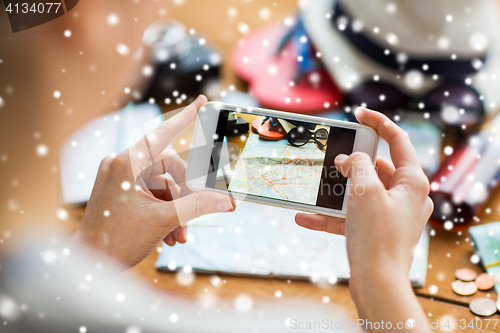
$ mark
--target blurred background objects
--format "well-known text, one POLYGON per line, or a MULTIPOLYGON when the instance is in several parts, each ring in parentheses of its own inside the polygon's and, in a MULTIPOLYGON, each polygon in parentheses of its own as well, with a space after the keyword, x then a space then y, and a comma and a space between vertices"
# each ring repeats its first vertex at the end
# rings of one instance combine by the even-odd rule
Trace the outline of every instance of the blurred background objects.
MULTIPOLYGON (((416 291, 426 311, 441 315, 464 315, 452 305, 437 308, 429 299, 442 299, 454 304, 467 304, 470 300, 451 293, 447 280, 459 266, 475 268, 480 264, 480 257, 471 246, 466 230, 470 225, 500 220, 498 185, 498 122, 492 122, 500 102, 499 10, 497 0, 465 1, 344 1, 322 0, 299 1, 231 0, 204 1, 200 0, 120 1, 83 0, 67 14, 45 24, 13 34, 7 16, 0 14, 0 230, 0 252, 3 261, 16 244, 25 244, 25 235, 42 229, 50 245, 58 240, 47 236, 61 232, 70 237, 75 231, 90 193, 99 161, 106 155, 126 148, 128 133, 145 120, 187 104, 200 93, 231 103, 264 107, 353 121, 352 111, 358 106, 367 106, 387 114, 407 132, 416 148, 421 165, 431 180, 431 191, 437 205, 430 231, 430 244, 424 241, 423 270, 416 291), (83 190, 67 197, 74 183, 84 184, 83 190), (428 247, 429 264, 425 270, 428 247)), ((357 316, 346 286, 337 284, 336 276, 313 285, 301 282, 297 288, 288 281, 222 279, 206 276, 186 285, 177 276, 155 271, 156 252, 131 271, 167 290, 182 289, 182 293, 199 296, 206 290, 229 280, 227 289, 216 289, 227 298, 247 290, 256 297, 281 298, 285 289, 301 297, 315 297, 325 304, 334 298, 352 318, 357 316)), ((157 267, 166 270, 179 270, 164 250, 157 267)), ((378 155, 389 156, 387 145, 381 144, 378 155)), ((281 213, 270 209, 266 216, 281 213)))

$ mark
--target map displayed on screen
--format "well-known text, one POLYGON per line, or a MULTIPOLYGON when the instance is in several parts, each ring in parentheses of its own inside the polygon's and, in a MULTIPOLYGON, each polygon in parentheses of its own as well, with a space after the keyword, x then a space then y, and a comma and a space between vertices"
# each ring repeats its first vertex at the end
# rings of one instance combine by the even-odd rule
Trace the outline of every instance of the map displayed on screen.
POLYGON ((231 181, 229 185, 229 190, 241 193, 251 194, 271 198, 305 203, 315 205, 320 184, 322 169, 325 157, 325 153, 319 150, 314 143, 308 143, 301 147, 293 147, 284 140, 276 141, 262 141, 257 134, 251 133, 231 175, 231 181))

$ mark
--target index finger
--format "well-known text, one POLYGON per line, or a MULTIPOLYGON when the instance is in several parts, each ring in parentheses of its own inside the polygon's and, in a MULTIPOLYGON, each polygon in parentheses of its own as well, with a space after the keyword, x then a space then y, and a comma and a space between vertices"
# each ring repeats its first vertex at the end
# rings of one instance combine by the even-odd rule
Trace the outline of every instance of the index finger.
POLYGON ((408 134, 382 113, 364 108, 358 108, 355 113, 356 117, 360 123, 371 127, 376 130, 382 139, 389 145, 391 158, 396 169, 403 166, 407 166, 420 168, 416 152, 409 138, 408 134))
POLYGON ((137 178, 145 169, 154 164, 155 158, 162 153, 165 149, 174 139, 191 125, 196 119, 198 110, 207 100, 205 96, 200 95, 194 102, 187 106, 184 110, 163 122, 155 129, 145 135, 127 150, 131 159, 131 164, 134 178, 137 178))
MULTIPOLYGON (((146 146, 151 150, 143 153, 151 154, 154 157, 158 156, 174 139, 191 125, 196 119, 198 110, 203 104, 207 102, 207 98, 201 94, 194 102, 190 104, 181 112, 169 119, 163 122, 154 130, 148 133, 143 137, 146 142, 146 146)), ((144 148, 144 143, 142 143, 140 147, 144 148)), ((142 141, 141 139, 138 144, 142 141)))

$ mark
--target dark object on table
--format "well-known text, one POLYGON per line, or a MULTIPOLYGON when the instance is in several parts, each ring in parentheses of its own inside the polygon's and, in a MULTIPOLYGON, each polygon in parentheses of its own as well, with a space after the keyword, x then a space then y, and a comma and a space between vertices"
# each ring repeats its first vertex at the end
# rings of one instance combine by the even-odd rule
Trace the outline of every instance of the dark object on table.
POLYGON ((165 102, 169 105, 169 100, 174 104, 179 97, 183 101, 192 99, 201 93, 210 95, 211 86, 218 85, 221 66, 221 56, 215 49, 207 44, 205 39, 194 34, 188 35, 184 26, 179 22, 172 20, 167 20, 153 23, 145 32, 143 39, 145 46, 151 48, 151 66, 153 70, 152 79, 148 83, 142 98, 143 102, 153 98, 159 102, 169 98, 165 102))
POLYGON ((500 124, 500 115, 492 121, 490 127, 469 138, 460 149, 447 158, 431 180, 431 191, 430 196, 434 203, 433 219, 444 222, 449 221, 458 224, 468 222, 473 218, 476 211, 487 199, 492 190, 498 185, 500 174, 500 141, 498 137, 498 128, 500 124))
MULTIPOLYGON (((346 105, 350 106, 351 110, 357 106, 363 105, 371 109, 385 113, 392 118, 396 115, 404 117, 404 113, 409 111, 427 113, 431 121, 437 126, 443 130, 448 128, 458 130, 473 130, 478 128, 484 118, 485 110, 479 93, 471 87, 464 84, 455 82, 450 80, 450 81, 422 95, 417 98, 413 98, 400 90, 396 87, 384 82, 367 82, 359 85, 346 95, 346 105)), ((351 120, 355 121, 353 113, 351 111, 351 120)))
POLYGON ((244 134, 248 134, 249 130, 249 124, 245 119, 236 116, 236 113, 230 113, 228 119, 226 129, 226 136, 235 136, 244 134))

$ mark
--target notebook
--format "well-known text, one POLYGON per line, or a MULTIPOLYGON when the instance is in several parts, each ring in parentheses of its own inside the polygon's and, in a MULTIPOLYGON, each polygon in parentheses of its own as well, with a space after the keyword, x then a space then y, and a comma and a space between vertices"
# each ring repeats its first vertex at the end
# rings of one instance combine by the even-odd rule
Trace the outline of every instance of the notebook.
POLYGON ((495 277, 496 282, 494 286, 496 293, 500 295, 500 286, 498 278, 500 277, 500 222, 494 222, 470 227, 469 232, 479 253, 483 267, 485 268, 488 273, 495 277))
POLYGON ((60 160, 62 199, 62 204, 80 204, 85 203, 89 200, 100 163, 104 157, 128 148, 130 144, 129 140, 134 130, 154 117, 161 115, 161 110, 158 105, 150 104, 130 104, 122 110, 107 114, 88 123, 67 139, 62 148, 60 160))

